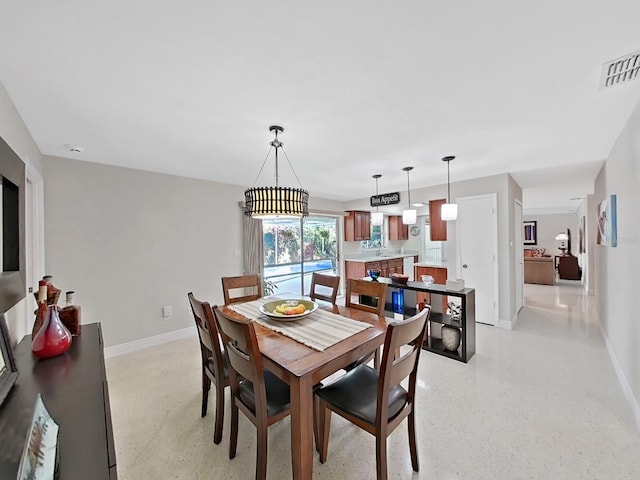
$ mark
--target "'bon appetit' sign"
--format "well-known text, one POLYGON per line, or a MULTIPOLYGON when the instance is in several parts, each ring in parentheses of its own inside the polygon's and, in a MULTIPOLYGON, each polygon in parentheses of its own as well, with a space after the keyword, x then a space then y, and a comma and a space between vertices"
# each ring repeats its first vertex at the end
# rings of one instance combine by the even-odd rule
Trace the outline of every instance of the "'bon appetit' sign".
POLYGON ((400 192, 392 192, 394 193, 389 193, 371 196, 370 199, 370 207, 376 207, 396 204, 400 203, 400 192))

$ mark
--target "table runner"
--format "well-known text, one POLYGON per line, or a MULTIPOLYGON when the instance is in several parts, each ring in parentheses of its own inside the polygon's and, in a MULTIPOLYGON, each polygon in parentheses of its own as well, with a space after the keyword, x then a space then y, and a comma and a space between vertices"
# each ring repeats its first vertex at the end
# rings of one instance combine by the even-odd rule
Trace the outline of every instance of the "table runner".
POLYGON ((284 322, 273 319, 259 312, 259 307, 272 299, 259 299, 254 301, 229 305, 228 308, 253 320, 265 327, 288 337, 318 351, 323 351, 327 348, 343 340, 372 326, 367 323, 354 320, 332 312, 320 309, 305 317, 294 321, 284 322))

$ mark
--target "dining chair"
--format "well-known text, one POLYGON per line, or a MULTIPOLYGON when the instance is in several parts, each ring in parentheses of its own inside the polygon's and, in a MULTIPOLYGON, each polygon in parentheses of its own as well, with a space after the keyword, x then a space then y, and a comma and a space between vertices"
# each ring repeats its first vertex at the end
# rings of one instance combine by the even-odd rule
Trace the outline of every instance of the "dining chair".
POLYGON ((328 302, 335 306, 340 281, 340 277, 332 275, 321 274, 313 271, 309 295, 312 300, 320 300, 328 302), (326 291, 330 288, 330 292, 326 291))
POLYGON ((222 277, 222 285, 225 305, 256 300, 262 297, 262 285, 260 276, 256 274, 249 275, 228 277, 222 277), (232 290, 234 294, 237 294, 236 289, 244 289, 241 295, 231 296, 232 290), (251 293, 247 294, 247 288, 251 293))
POLYGON ((210 304, 196 299, 191 291, 188 296, 198 332, 200 343, 202 370, 202 396, 201 417, 206 416, 208 403, 208 395, 212 381, 216 389, 216 405, 214 435, 214 443, 218 444, 222 441, 224 406, 224 388, 229 386, 228 363, 221 345, 217 327, 210 304))
POLYGON ((316 410, 319 442, 320 463, 325 463, 327 458, 328 442, 332 411, 370 433, 376 437, 376 471, 378 480, 387 480, 387 438, 404 419, 408 416, 409 447, 413 471, 418 472, 419 466, 415 427, 415 394, 418 363, 431 307, 426 306, 422 311, 402 322, 392 322, 388 325, 385 337, 384 350, 380 371, 365 365, 361 365, 350 371, 334 382, 316 391, 318 401, 316 410), (408 389, 401 387, 401 382, 408 377, 408 389), (400 356, 393 354, 403 347, 400 356))
MULTIPOLYGON (((387 284, 378 282, 356 279, 348 279, 345 303, 345 306, 377 314, 379 316, 383 316, 384 312, 387 293, 387 284), (358 302, 354 302, 352 297, 357 295, 359 299, 358 302), (361 303, 363 299, 368 303, 361 303)), ((379 348, 372 352, 368 353, 345 368, 346 370, 350 370, 361 364, 367 363, 373 358, 375 367, 379 368, 379 348)))
POLYGON ((346 306, 370 312, 382 316, 384 311, 387 292, 387 284, 379 282, 357 279, 348 279, 347 284, 345 304, 346 306), (352 296, 359 296, 358 302, 353 302, 352 296), (367 303, 362 303, 364 299, 367 303))
POLYGON ((238 435, 238 410, 242 411, 257 428, 256 480, 266 479, 267 457, 267 428, 290 414, 290 391, 288 385, 263 367, 262 360, 253 323, 247 319, 239 319, 228 315, 218 307, 214 307, 214 314, 228 357, 230 366, 231 410, 231 428, 229 454, 230 459, 235 458, 238 435))

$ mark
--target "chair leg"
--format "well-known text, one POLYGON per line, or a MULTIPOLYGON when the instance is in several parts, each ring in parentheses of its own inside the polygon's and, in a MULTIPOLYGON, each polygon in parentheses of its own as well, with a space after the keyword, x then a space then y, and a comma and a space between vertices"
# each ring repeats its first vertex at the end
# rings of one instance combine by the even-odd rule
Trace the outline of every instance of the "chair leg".
POLYGON ((331 411, 326 407, 326 403, 321 399, 318 400, 318 419, 317 421, 319 429, 319 441, 320 445, 318 449, 320 463, 325 463, 327 457, 328 447, 328 443, 331 421, 331 411))
POLYGON ((256 480, 266 480, 267 461, 268 447, 267 441, 268 425, 259 425, 257 428, 257 444, 256 467, 256 480))
POLYGON ((231 411, 230 434, 229 457, 231 459, 235 458, 236 454, 237 443, 238 435, 238 408, 236 404, 235 405, 235 400, 232 395, 231 400, 231 411))
POLYGON ((208 399, 208 395, 210 388, 211 381, 207 375, 206 375, 203 370, 202 375, 202 396, 201 417, 206 416, 207 412, 208 399))
POLYGON ((380 357, 380 350, 379 348, 374 351, 374 368, 379 371, 380 369, 381 358, 380 357))
POLYGON ((377 432, 376 437, 376 466, 377 480, 387 480, 387 451, 386 453, 387 441, 386 432, 377 432))
POLYGON ((222 441, 223 427, 224 407, 225 403, 224 392, 224 384, 216 384, 216 412, 215 416, 214 439, 214 444, 218 444, 222 441))
POLYGON ((313 410, 313 425, 314 439, 317 453, 321 452, 320 451, 320 444, 319 421, 319 402, 320 402, 318 397, 314 395, 313 410))
POLYGON ((409 443, 411 459, 413 471, 418 472, 419 470, 419 461, 416 440, 415 421, 414 410, 408 415, 408 427, 409 443))

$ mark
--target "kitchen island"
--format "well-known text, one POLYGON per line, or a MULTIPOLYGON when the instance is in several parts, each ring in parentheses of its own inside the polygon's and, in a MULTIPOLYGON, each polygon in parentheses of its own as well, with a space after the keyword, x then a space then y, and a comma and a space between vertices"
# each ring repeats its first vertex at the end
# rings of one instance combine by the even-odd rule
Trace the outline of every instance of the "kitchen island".
POLYGON ((392 274, 403 274, 410 275, 413 279, 413 266, 418 260, 418 255, 414 253, 398 253, 396 254, 389 253, 380 255, 373 254, 353 256, 345 259, 345 278, 362 278, 367 276, 369 270, 379 270, 382 277, 388 277, 392 274))

